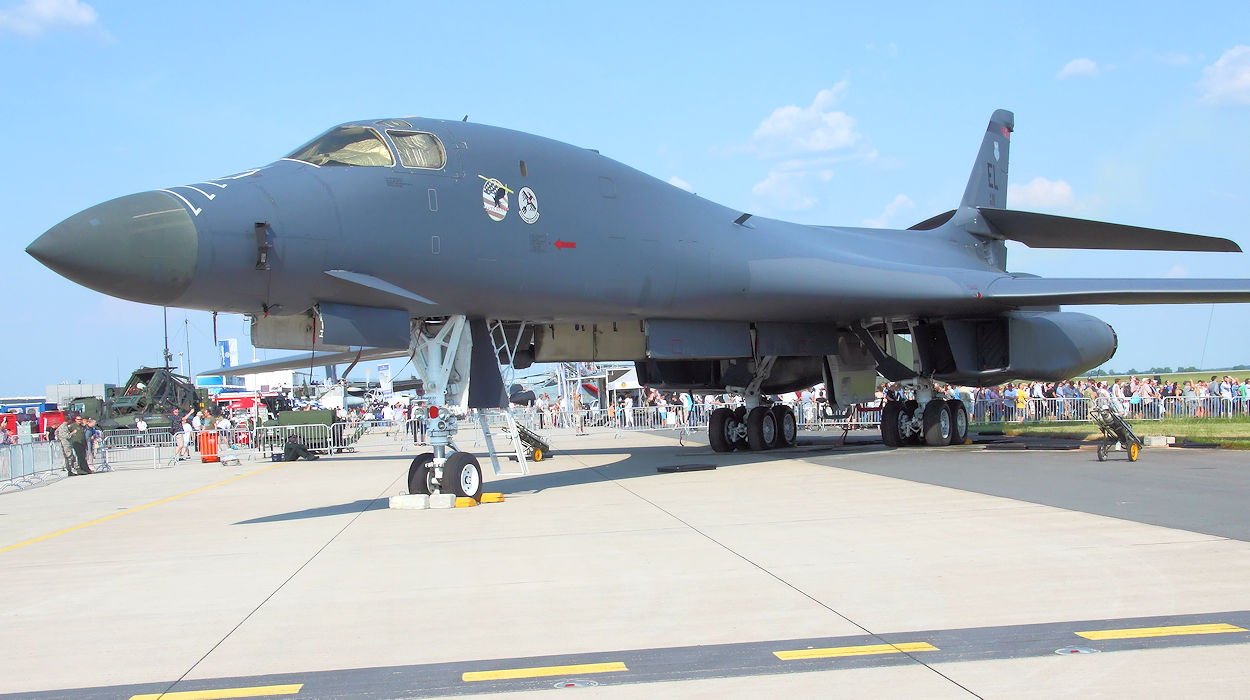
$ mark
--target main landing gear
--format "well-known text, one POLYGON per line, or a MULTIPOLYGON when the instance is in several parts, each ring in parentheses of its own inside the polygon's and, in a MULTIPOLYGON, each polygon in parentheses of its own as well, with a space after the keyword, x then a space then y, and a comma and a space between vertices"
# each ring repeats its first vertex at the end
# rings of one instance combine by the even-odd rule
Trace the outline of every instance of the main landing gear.
POLYGON ((788 406, 778 404, 771 406, 757 406, 748 411, 744 406, 734 409, 721 407, 713 411, 709 421, 709 443, 715 452, 730 452, 734 450, 756 451, 788 447, 795 445, 797 434, 797 421, 793 410, 788 406))
POLYGON ((883 409, 880 425, 883 443, 890 448, 909 445, 945 446, 965 443, 968 435, 968 414, 965 406, 961 400, 932 397, 923 406, 915 400, 900 401, 896 400, 887 401, 883 409))

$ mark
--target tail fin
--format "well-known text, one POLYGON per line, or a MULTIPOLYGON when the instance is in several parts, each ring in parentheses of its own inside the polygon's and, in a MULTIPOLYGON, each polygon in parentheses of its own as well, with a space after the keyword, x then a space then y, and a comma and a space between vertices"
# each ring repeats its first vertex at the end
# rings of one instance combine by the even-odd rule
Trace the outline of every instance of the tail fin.
POLYGON ((1010 134, 1014 129, 1014 115, 1010 111, 999 109, 994 112, 991 118, 961 202, 961 207, 984 207, 1005 208, 1008 179, 1008 161, 1010 134))

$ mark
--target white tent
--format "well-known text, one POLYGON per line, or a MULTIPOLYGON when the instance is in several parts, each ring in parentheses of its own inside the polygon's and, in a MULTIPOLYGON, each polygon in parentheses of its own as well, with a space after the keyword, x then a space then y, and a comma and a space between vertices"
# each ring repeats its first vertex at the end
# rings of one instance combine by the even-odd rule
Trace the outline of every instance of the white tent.
POLYGON ((638 381, 636 368, 632 367, 624 371, 618 370, 608 370, 608 389, 614 391, 621 391, 638 389, 642 388, 638 381))

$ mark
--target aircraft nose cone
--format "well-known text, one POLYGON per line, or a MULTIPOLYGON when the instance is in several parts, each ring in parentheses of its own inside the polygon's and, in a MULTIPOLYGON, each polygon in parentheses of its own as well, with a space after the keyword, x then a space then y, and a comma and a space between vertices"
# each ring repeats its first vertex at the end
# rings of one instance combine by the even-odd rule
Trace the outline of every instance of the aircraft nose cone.
POLYGON ((88 208, 51 228, 27 247, 26 252, 57 273, 86 287, 117 297, 145 303, 169 305, 188 289, 197 263, 199 248, 197 230, 189 213, 175 197, 159 190, 125 196, 88 208))

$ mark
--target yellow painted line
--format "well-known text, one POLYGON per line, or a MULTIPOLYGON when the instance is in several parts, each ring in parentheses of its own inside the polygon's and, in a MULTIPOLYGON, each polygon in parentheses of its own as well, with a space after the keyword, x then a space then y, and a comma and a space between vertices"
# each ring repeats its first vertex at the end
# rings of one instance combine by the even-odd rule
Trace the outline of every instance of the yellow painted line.
POLYGON ((1 548, 0 554, 61 535, 75 531, 122 516, 176 500, 206 490, 289 464, 284 462, 267 467, 222 481, 197 488, 187 492, 115 513, 84 523, 1 548))
POLYGON ((926 642, 909 643, 872 645, 798 650, 773 652, 780 660, 797 660, 842 657, 932 651, 940 650, 926 642))
POLYGON ((264 696, 297 694, 301 689, 303 684, 293 684, 291 685, 279 685, 195 691, 187 691, 157 694, 148 694, 131 696, 130 700, 218 700, 264 696))
POLYGON ((1239 632, 1248 631, 1243 628, 1224 623, 1160 627, 1101 630, 1080 632, 1076 635, 1092 640, 1126 639, 1135 638, 1145 638, 1169 636, 1211 634, 1239 632))
POLYGON ((605 673, 612 672, 629 671, 624 663, 618 662, 557 666, 510 669, 491 671, 467 672, 462 675, 462 680, 467 682, 478 681, 515 679, 563 675, 605 673))

